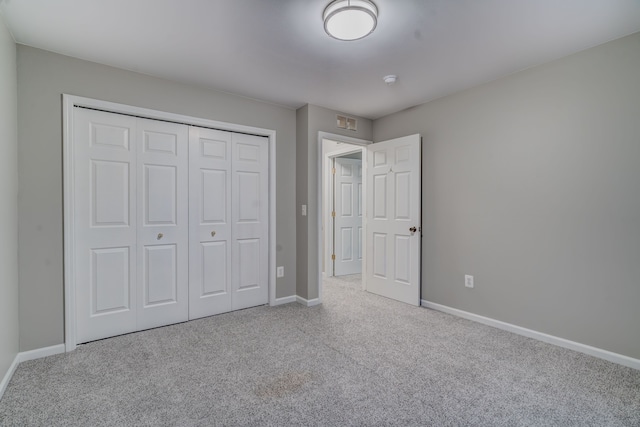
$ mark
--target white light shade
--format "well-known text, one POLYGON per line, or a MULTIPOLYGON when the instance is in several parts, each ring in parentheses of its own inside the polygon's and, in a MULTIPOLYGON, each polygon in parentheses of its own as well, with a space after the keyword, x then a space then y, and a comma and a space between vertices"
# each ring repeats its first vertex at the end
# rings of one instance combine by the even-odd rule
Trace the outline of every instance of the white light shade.
POLYGON ((324 26, 325 30, 330 36, 340 40, 344 40, 348 41, 361 39, 371 33, 375 28, 377 24, 377 8, 370 0, 335 0, 326 7, 323 14, 324 26))

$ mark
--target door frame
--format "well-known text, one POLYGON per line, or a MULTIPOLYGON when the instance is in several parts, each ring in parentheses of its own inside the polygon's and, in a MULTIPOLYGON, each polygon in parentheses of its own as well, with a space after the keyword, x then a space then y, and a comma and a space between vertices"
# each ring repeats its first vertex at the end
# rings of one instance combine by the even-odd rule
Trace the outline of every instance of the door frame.
POLYGON ((269 166, 269 238, 268 271, 269 306, 277 305, 276 296, 276 130, 234 124, 161 111, 66 94, 63 95, 63 209, 64 305, 65 332, 64 339, 66 352, 73 351, 77 346, 76 325, 76 303, 75 298, 76 286, 74 274, 75 268, 74 202, 74 156, 73 145, 74 107, 82 107, 139 117, 234 132, 268 137, 269 166))
POLYGON ((324 230, 324 267, 325 277, 329 277, 334 276, 333 271, 330 275, 329 270, 332 266, 335 270, 335 265, 331 259, 332 252, 331 248, 334 246, 335 220, 328 217, 327 214, 331 206, 331 198, 335 201, 335 185, 333 185, 332 178, 335 180, 335 176, 331 173, 332 165, 332 161, 342 156, 359 152, 365 155, 363 146, 354 146, 351 143, 351 146, 338 149, 324 154, 324 158, 323 207, 322 212, 323 216, 326 220, 324 230), (331 221, 331 227, 328 226, 331 221))
MULTIPOLYGON (((329 156, 323 155, 324 140, 339 142, 360 146, 360 148, 347 147, 345 151, 341 153, 337 150, 327 154, 335 156, 359 151, 363 152, 362 172, 364 178, 366 170, 366 166, 365 151, 367 146, 373 143, 373 141, 345 136, 321 131, 318 131, 318 151, 317 208, 317 218, 316 227, 318 246, 318 257, 317 261, 318 275, 318 304, 322 303, 323 289, 323 259, 328 245, 326 241, 324 251, 322 246, 324 239, 322 227, 323 213, 325 198, 324 189, 327 184, 328 174, 327 164, 329 156)), ((363 180, 363 204, 366 197, 366 185, 363 180)), ((366 262, 365 256, 363 251, 363 269, 366 262)), ((365 241, 364 231, 362 244, 364 248, 365 241)), ((367 288, 363 277, 363 289, 367 288)), ((366 226, 363 216, 363 231, 366 226)))

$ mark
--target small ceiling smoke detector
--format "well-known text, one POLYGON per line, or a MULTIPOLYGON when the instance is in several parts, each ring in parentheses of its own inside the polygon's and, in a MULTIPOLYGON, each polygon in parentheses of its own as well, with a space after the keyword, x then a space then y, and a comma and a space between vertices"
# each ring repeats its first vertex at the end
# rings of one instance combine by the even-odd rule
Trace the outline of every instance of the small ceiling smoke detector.
POLYGON ((397 80, 397 76, 395 75, 388 75, 383 77, 384 82, 389 86, 395 84, 397 80))

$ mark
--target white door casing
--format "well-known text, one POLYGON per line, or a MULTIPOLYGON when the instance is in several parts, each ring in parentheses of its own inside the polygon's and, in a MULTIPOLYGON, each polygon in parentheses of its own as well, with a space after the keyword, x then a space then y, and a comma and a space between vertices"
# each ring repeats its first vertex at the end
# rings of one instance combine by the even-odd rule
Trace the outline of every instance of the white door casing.
POLYGON ((137 181, 138 185, 137 206, 137 257, 138 261, 137 282, 137 330, 145 329, 188 320, 188 261, 189 257, 188 238, 188 173, 189 166, 188 147, 188 126, 149 119, 137 119, 137 181))
POLYGON ((369 193, 366 199, 366 277, 368 291, 414 305, 420 305, 421 175, 421 141, 418 134, 374 144, 367 147, 367 160, 366 185, 369 193))
POLYGON ((334 275, 337 276, 361 273, 362 269, 362 202, 362 160, 358 159, 335 158, 334 189, 334 252, 335 256, 334 267, 334 275))
MULTIPOLYGON (((318 304, 322 299, 323 289, 322 282, 325 275, 332 276, 334 272, 332 256, 334 244, 333 225, 331 214, 333 207, 333 177, 332 170, 334 166, 334 158, 357 153, 361 153, 363 178, 366 174, 366 154, 364 154, 364 146, 371 144, 371 141, 352 138, 320 131, 318 135, 318 150, 319 160, 318 169, 319 173, 318 182, 318 216, 317 221, 318 241, 322 242, 318 254, 318 279, 319 293, 318 304)), ((365 258, 365 242, 366 234, 363 233, 362 249, 363 261, 362 268, 364 268, 365 258)), ((363 180, 363 213, 366 199, 366 180, 363 180)), ((362 275, 362 289, 365 290, 365 275, 362 275)))
POLYGON ((77 342, 84 342, 134 331, 136 327, 136 303, 137 298, 135 286, 137 273, 136 250, 136 163, 135 137, 136 118, 84 109, 76 109, 73 128, 75 156, 74 186, 76 190, 74 209, 75 258, 76 306, 75 318, 77 333, 77 342))

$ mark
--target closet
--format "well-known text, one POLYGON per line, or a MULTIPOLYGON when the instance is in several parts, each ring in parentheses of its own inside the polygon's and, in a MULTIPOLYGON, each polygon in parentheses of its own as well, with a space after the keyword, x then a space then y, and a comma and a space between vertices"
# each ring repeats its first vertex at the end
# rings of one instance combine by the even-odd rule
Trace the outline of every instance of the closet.
POLYGON ((79 343, 268 303, 268 142, 266 137, 229 132, 82 108, 74 108, 73 131, 73 218, 76 342, 79 343))

